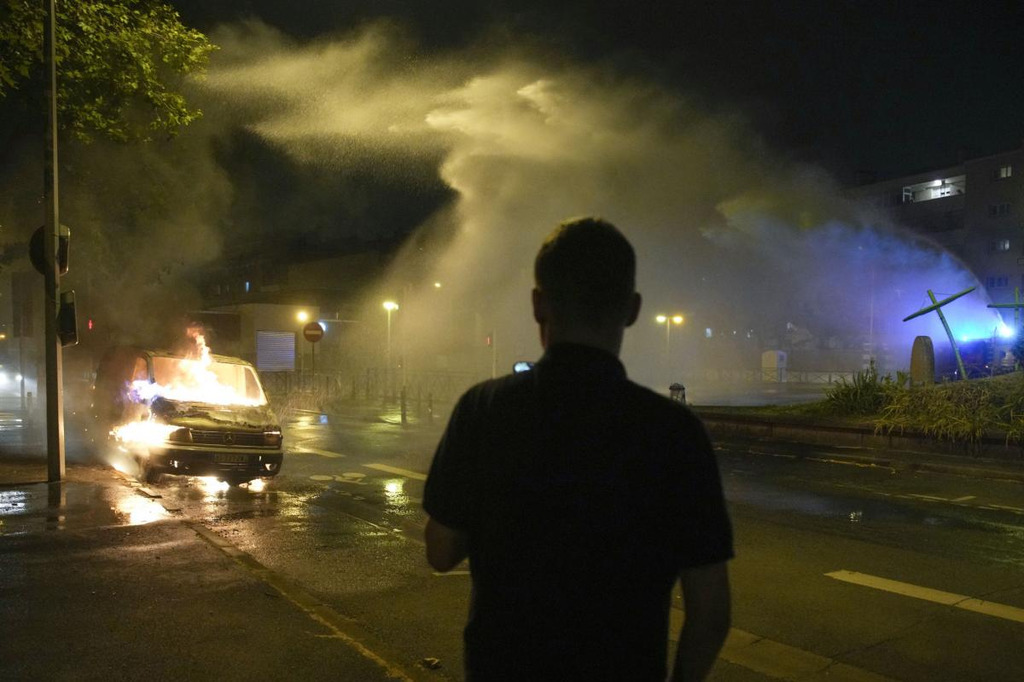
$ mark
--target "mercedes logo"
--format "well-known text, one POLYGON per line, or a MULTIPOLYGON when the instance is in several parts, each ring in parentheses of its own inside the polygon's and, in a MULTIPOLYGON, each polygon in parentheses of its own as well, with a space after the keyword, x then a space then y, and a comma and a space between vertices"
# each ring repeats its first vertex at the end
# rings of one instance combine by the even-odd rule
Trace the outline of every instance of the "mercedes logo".
POLYGON ((234 434, 230 433, 226 433, 224 436, 224 443, 227 444, 233 444, 235 439, 234 438, 234 434))

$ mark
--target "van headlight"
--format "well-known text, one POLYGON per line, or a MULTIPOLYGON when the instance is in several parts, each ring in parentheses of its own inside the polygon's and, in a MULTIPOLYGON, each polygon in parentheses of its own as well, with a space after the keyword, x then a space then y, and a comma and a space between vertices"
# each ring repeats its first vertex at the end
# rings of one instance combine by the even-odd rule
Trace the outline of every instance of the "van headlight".
POLYGON ((282 444, 282 434, 280 429, 270 429, 264 431, 264 445, 278 447, 282 444))
POLYGON ((168 442, 177 443, 192 443, 193 441, 191 430, 187 428, 182 427, 171 433, 167 438, 168 442))

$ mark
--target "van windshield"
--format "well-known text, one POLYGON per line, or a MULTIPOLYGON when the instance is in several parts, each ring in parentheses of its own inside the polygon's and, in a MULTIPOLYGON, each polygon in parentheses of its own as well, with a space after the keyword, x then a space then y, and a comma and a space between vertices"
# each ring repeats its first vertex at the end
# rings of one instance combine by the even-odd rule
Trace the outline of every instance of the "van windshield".
POLYGON ((153 394, 172 400, 223 405, 246 405, 250 406, 265 405, 267 400, 258 378, 251 366, 227 362, 207 361, 161 356, 154 356, 152 360, 155 386, 150 388, 153 394))

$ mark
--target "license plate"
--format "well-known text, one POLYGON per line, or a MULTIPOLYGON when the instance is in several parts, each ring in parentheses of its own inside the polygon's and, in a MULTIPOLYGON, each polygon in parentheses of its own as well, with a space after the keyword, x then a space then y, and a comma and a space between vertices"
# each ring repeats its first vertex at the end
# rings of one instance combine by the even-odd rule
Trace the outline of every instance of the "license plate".
POLYGON ((247 455, 237 454, 214 454, 214 463, 233 464, 245 464, 249 459, 247 455))

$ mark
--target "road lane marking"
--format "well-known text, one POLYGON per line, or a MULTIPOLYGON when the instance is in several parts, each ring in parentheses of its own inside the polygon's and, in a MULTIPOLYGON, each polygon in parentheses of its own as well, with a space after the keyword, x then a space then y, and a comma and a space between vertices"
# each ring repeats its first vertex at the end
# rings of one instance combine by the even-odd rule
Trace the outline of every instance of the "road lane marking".
POLYGON ((469 576, 471 571, 465 570, 460 570, 458 571, 438 572, 436 571, 432 573, 436 577, 461 576, 469 576))
POLYGON ((297 454, 312 454, 328 458, 344 458, 345 455, 338 453, 313 447, 303 446, 299 446, 290 452, 297 454))
POLYGON ((945 502, 950 500, 946 498, 935 496, 920 494, 915 494, 911 493, 907 495, 912 498, 925 500, 932 501, 940 501, 945 502))
POLYGON ((961 497, 950 500, 952 502, 956 503, 960 503, 968 501, 977 498, 973 495, 967 495, 961 497))
POLYGON ((383 464, 372 463, 370 464, 364 464, 365 467, 406 477, 415 480, 424 481, 428 478, 425 474, 383 464))
MULTIPOLYGON (((826 676, 830 682, 896 682, 890 678, 846 664, 834 659, 765 638, 737 628, 731 628, 719 656, 723 660, 773 678, 791 681, 814 679, 826 676)), ((670 611, 670 641, 676 642, 684 619, 683 611, 673 607, 670 611)))
POLYGON ((1006 510, 1015 512, 1020 513, 1024 513, 1024 509, 1018 507, 1003 505, 993 504, 988 507, 1001 510, 1006 510))
POLYGON ((965 595, 957 594, 851 571, 841 570, 824 574, 838 580, 953 607, 1017 622, 1024 623, 1024 609, 1012 606, 982 600, 965 595))

